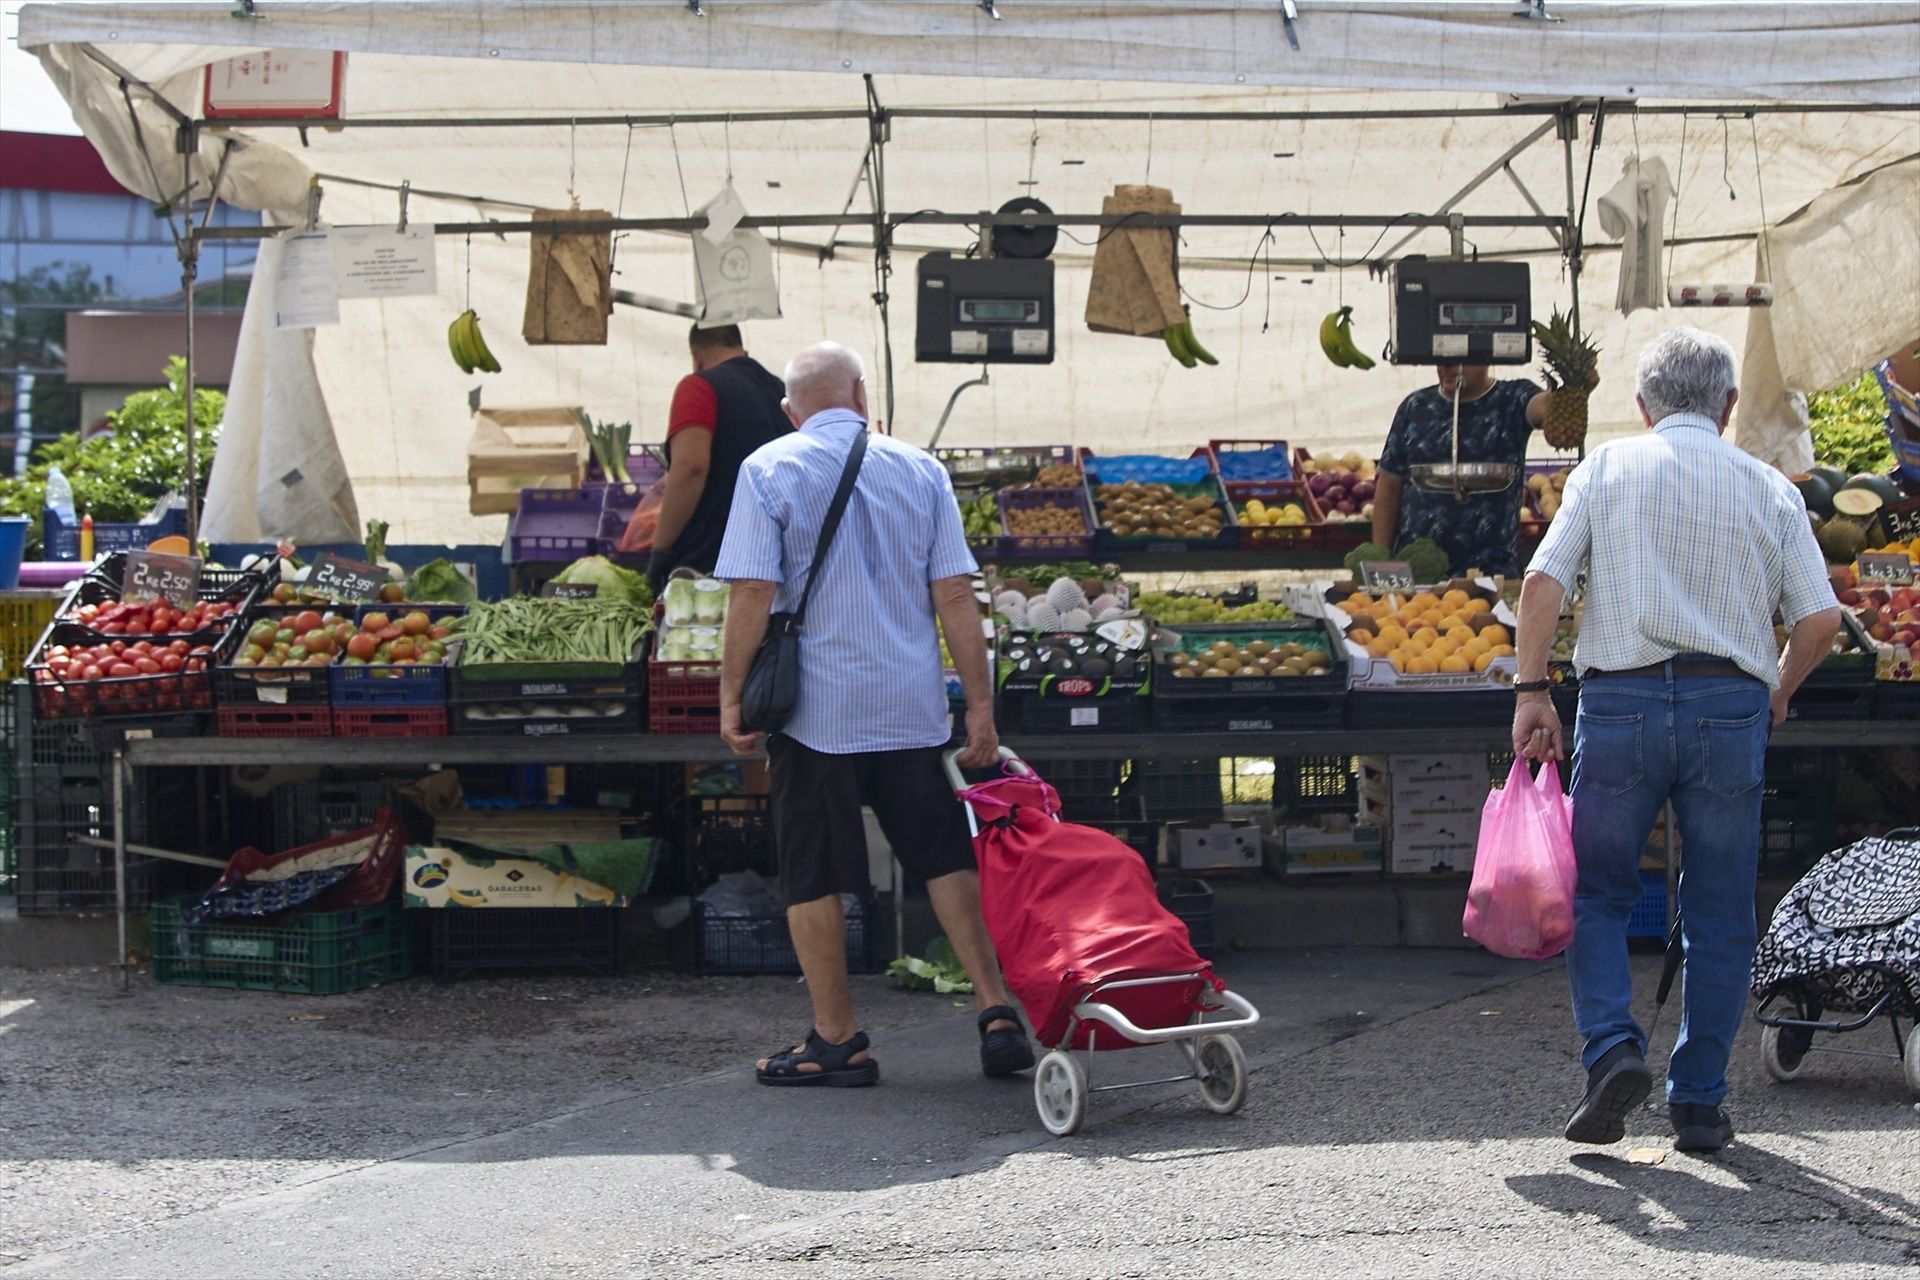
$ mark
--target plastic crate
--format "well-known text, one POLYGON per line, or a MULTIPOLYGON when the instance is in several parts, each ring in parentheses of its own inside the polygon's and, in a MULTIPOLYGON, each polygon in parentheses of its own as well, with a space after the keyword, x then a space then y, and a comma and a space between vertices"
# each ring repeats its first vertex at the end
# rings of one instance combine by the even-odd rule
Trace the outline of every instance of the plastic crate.
POLYGON ((1073 757, 1030 758, 1026 762, 1038 776, 1052 786, 1060 798, 1064 820, 1074 822, 1111 818, 1119 814, 1122 803, 1119 793, 1123 770, 1121 762, 1073 757))
POLYGON ((946 469, 956 488, 998 488, 1010 485, 1030 484, 1044 467, 1077 462, 1074 449, 1067 445, 983 447, 960 446, 935 449, 935 456, 946 469))
POLYGON ((1070 814, 1064 815, 1066 820, 1098 829, 1114 837, 1138 852, 1150 867, 1157 865, 1162 824, 1142 819, 1079 821, 1070 814))
POLYGON ((1171 878, 1159 881, 1155 888, 1161 904, 1186 926, 1193 949, 1204 957, 1212 958, 1218 951, 1214 914, 1214 896, 1212 886, 1204 880, 1189 878, 1171 878))
POLYGON ((1234 695, 1198 696, 1174 698, 1160 697, 1159 688, 1173 681, 1162 681, 1157 684, 1152 715, 1155 730, 1165 732, 1211 733, 1276 732, 1314 728, 1338 728, 1344 725, 1346 697, 1344 692, 1333 691, 1295 696, 1234 695))
POLYGON ((1352 759, 1346 755, 1296 757, 1292 760, 1276 760, 1277 777, 1284 777, 1288 786, 1284 802, 1278 794, 1275 800, 1296 812, 1310 810, 1351 810, 1358 795, 1352 759))
POLYGON ((565 489, 522 489, 518 509, 510 525, 508 538, 513 563, 568 561, 598 553, 601 517, 605 506, 605 493, 565 489))
POLYGON ((478 971, 541 968, 579 968, 605 977, 618 974, 622 961, 621 926, 625 911, 613 908, 493 908, 430 908, 431 972, 434 982, 456 981, 478 971))
POLYGON ((1874 718, 1878 720, 1920 720, 1920 680, 1898 681, 1876 680, 1874 684, 1874 718))
POLYGON ((1206 450, 1215 470, 1224 482, 1249 481, 1288 481, 1294 478, 1291 454, 1287 442, 1280 440, 1212 440, 1206 450))
POLYGON ((686 847, 689 857, 689 883, 708 883, 726 874, 748 870, 772 880, 777 874, 777 855, 770 815, 770 797, 753 795, 689 796, 686 812, 686 847))
MULTIPOLYGON (((197 643, 210 641, 212 633, 221 633, 238 622, 256 602, 263 580, 252 572, 203 567, 194 597, 201 602, 225 602, 233 607, 233 612, 198 633, 169 633, 164 639, 191 639, 197 643)), ((74 612, 86 605, 102 606, 120 602, 125 568, 125 554, 115 554, 103 558, 86 574, 74 582, 58 608, 57 620, 72 621, 74 612)), ((141 638, 160 640, 160 635, 141 638)))
POLYGON ((185 917, 193 897, 154 903, 152 914, 153 968, 156 981, 169 985, 256 990, 327 996, 366 988, 409 976, 411 969, 410 931, 405 913, 395 900, 364 909, 333 912, 296 912, 274 922, 223 920, 194 924, 185 917))
POLYGON ((271 794, 273 839, 272 848, 289 849, 322 841, 374 825, 379 809, 391 803, 391 789, 385 781, 325 781, 282 782, 271 794))
MULTIPOLYGON (((717 916, 707 914, 703 903, 694 901, 692 911, 695 944, 694 971, 705 974, 798 974, 800 969, 785 915, 717 916)), ((880 967, 875 912, 872 902, 862 902, 846 914, 846 954, 849 973, 873 973, 880 967)))
POLYGON ((304 738, 333 736, 334 727, 331 709, 326 706, 283 706, 260 705, 225 707, 217 709, 215 721, 217 736, 232 738, 304 738))
POLYGON ((643 656, 618 667, 608 664, 604 673, 594 673, 595 666, 529 663, 491 668, 493 675, 512 678, 484 678, 477 673, 491 670, 456 663, 447 670, 449 725, 455 735, 510 736, 577 736, 642 733, 648 674, 643 656), (590 704, 595 715, 550 714, 555 710, 579 709, 590 704), (490 713, 477 717, 471 713, 481 707, 520 713, 501 717, 490 713), (606 715, 606 707, 618 705, 619 714, 606 715), (554 674, 542 673, 541 667, 551 668, 554 674))
POLYGON ((717 662, 665 662, 650 656, 647 665, 647 716, 649 733, 666 735, 718 734, 719 730, 720 670, 717 662))
POLYGON ((82 723, 76 720, 40 721, 35 714, 32 686, 23 681, 13 684, 13 713, 16 738, 16 767, 23 769, 50 766, 83 767, 102 772, 107 766, 108 754, 99 749, 82 723))
POLYGON ((1101 698, 1044 697, 1033 694, 1003 694, 1001 700, 1002 711, 1018 722, 1019 732, 1031 734, 1107 734, 1137 732, 1145 728, 1148 722, 1149 699, 1136 691, 1127 691, 1116 696, 1101 698))
POLYGON ((1002 553, 1009 557, 1067 559, 1084 559, 1092 554, 1094 524, 1085 489, 1025 488, 1000 490, 996 498, 1007 533, 1001 540, 1002 553), (1014 533, 1012 527, 1011 512, 1049 506, 1070 508, 1079 515, 1083 529, 1080 533, 1044 535, 1014 533))
POLYGON ((343 738, 364 737, 448 737, 448 720, 446 707, 349 706, 333 708, 334 736, 343 738))
POLYGON ((23 674, 28 656, 53 620, 61 598, 57 593, 14 591, 0 593, 0 678, 12 680, 23 674))
POLYGON ((1510 692, 1492 691, 1402 692, 1354 690, 1347 699, 1347 726, 1354 728, 1432 728, 1438 730, 1468 726, 1503 725, 1512 722, 1514 698, 1510 692))
MULTIPOLYGON (((334 708, 377 707, 439 708, 443 710, 447 701, 447 667, 443 664, 369 664, 349 667, 337 659, 328 670, 330 698, 334 708)), ((401 605, 373 604, 360 606, 353 615, 356 625, 375 612, 391 616, 408 612, 422 612, 434 619, 463 616, 467 607, 458 605, 439 605, 411 608, 401 605)))
MULTIPOLYGON (((603 503, 596 528, 597 553, 610 558, 623 553, 620 544, 647 490, 645 486, 606 485, 602 490, 603 503)), ((631 554, 645 554, 637 550, 631 554)))
POLYGON ((1629 915, 1627 925, 1627 937, 1665 939, 1669 931, 1666 871, 1641 871, 1642 894, 1629 915))
MULTIPOLYGON (((95 522, 93 529, 95 556, 127 550, 142 550, 163 537, 186 535, 186 513, 184 507, 167 508, 159 520, 147 522, 95 522)), ((80 524, 67 524, 50 508, 44 511, 43 537, 46 559, 56 561, 76 561, 80 559, 80 524)))
POLYGON ((1227 481, 1224 487, 1238 533, 1238 545, 1243 550, 1260 550, 1317 546, 1325 530, 1325 518, 1306 483, 1301 481, 1227 481), (1298 525, 1252 525, 1241 522, 1241 515, 1247 504, 1257 499, 1269 507, 1292 503, 1300 505, 1306 516, 1306 522, 1298 525))
MULTIPOLYGON (((1125 552, 1176 553, 1191 550, 1233 549, 1238 545, 1238 532, 1233 510, 1217 477, 1208 470, 1196 481, 1173 483, 1159 480, 1152 483, 1168 483, 1179 494, 1186 497, 1210 497, 1222 513, 1221 532, 1213 538, 1161 538, 1149 536, 1118 536, 1100 522, 1100 508, 1095 492, 1102 485, 1117 482, 1109 476, 1094 469, 1104 460, 1088 459, 1086 477, 1088 507, 1094 518, 1094 552, 1102 556, 1125 552)), ((1195 464, 1205 469, 1205 461, 1195 464)))
POLYGON ((229 658, 242 635, 238 628, 230 628, 211 643, 205 658, 207 669, 86 681, 67 682, 56 679, 44 667, 44 653, 55 645, 96 645, 102 638, 87 628, 73 623, 57 622, 51 626, 29 659, 36 718, 46 720, 77 719, 111 721, 212 711, 214 705, 212 671, 229 658))

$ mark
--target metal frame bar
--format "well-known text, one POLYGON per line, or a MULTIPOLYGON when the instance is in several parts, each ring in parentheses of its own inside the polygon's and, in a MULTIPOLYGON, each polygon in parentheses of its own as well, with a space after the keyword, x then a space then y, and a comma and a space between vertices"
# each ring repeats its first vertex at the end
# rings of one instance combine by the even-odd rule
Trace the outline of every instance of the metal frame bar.
MULTIPOLYGON (((1477 174, 1438 207, 1435 214, 1449 214, 1467 197, 1476 191, 1540 139, 1557 128, 1559 124, 1557 116, 1540 124, 1477 174)), ((1421 233, 1417 228, 1377 255, 1380 260, 1392 259, 1397 251, 1421 233)), ((1538 210, 1538 216, 1544 219, 1549 216, 1538 210)), ((1557 224, 1560 219, 1552 219, 1557 224)))

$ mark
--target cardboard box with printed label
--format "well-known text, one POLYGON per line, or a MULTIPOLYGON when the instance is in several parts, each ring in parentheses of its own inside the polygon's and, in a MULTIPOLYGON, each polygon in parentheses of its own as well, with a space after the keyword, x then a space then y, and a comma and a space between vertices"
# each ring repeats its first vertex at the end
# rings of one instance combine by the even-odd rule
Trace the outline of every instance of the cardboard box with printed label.
POLYGON ((1477 810, 1471 813, 1428 818, 1412 816, 1396 817, 1391 825, 1389 867, 1393 874, 1424 874, 1440 872, 1464 874, 1471 871, 1479 834, 1480 814, 1477 810))
POLYGON ((1378 826, 1357 825, 1348 829, 1331 831, 1308 827, 1289 827, 1269 838, 1267 843, 1268 865, 1290 876, 1338 873, 1379 872, 1383 869, 1384 834, 1378 826))
POLYGON ((482 907, 625 907, 628 900, 606 887, 571 874, 536 859, 471 857, 446 847, 408 847, 404 870, 404 906, 411 908, 482 907))
POLYGON ((1262 833, 1256 825, 1198 821, 1180 824, 1169 829, 1174 841, 1178 868, 1185 870, 1224 869, 1258 869, 1262 859, 1262 833))

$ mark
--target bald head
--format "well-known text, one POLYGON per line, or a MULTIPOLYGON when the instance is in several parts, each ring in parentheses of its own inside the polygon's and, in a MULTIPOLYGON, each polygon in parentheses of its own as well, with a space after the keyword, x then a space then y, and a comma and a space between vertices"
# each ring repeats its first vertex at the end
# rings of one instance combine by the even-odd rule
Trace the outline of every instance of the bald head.
POLYGON ((793 357, 785 369, 786 411, 797 427, 818 413, 831 409, 849 409, 865 417, 867 412, 864 384, 864 365, 858 353, 841 344, 828 340, 806 348, 793 357))

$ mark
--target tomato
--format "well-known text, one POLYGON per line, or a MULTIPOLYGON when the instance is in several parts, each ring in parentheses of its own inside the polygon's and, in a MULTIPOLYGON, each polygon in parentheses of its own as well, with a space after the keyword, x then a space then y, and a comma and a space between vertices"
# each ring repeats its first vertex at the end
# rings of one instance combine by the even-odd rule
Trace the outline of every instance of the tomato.
POLYGON ((125 627, 117 622, 104 624, 99 628, 102 634, 115 635, 124 634, 125 627))
POLYGON ((363 662, 373 657, 378 647, 378 643, 375 637, 369 634, 361 633, 352 637, 346 644, 346 652, 354 659, 363 662))
POLYGON ((188 659, 187 666, 187 671, 194 673, 203 672, 206 668, 206 662, 201 658, 196 657, 188 659))
MULTIPOLYGON (((176 640, 167 645, 168 651, 183 657, 189 654, 191 647, 186 640, 176 640)), ((265 642, 254 641, 258 644, 265 642)))
POLYGON ((150 655, 153 651, 153 645, 147 641, 141 641, 130 646, 128 651, 143 656, 150 655))
POLYGON ((303 633, 301 642, 311 653, 331 653, 334 641, 332 633, 321 626, 317 626, 303 633))
POLYGON ((123 662, 116 662, 108 668, 106 673, 108 677, 117 679, 135 676, 139 674, 137 667, 129 663, 123 662))
POLYGON ((141 675, 158 675, 161 671, 160 664, 150 657, 142 657, 135 660, 133 666, 141 675))
POLYGON ((397 626, 388 625, 376 633, 381 642, 391 643, 400 639, 405 633, 397 626))
POLYGON ((157 661, 162 672, 169 674, 179 673, 184 667, 185 659, 174 653, 169 652, 162 655, 157 661))
POLYGON ((304 665, 313 668, 325 668, 332 665, 333 657, 328 654, 312 654, 304 665))
POLYGON ((289 624, 296 632, 304 634, 318 627, 322 624, 321 616, 313 610, 305 610, 295 616, 289 624))
POLYGON ((430 620, 425 613, 416 611, 408 614, 403 618, 400 625, 406 634, 416 636, 426 633, 430 628, 430 620))
POLYGON ((275 632, 275 643, 290 645, 297 640, 298 635, 292 627, 282 626, 275 632))
POLYGON ((391 660, 396 663, 407 663, 413 661, 416 656, 415 646, 410 640, 401 639, 393 642, 390 648, 391 660))
POLYGON ((381 612, 368 613, 362 620, 361 627, 365 631, 377 633, 386 629, 392 624, 388 614, 381 612))

